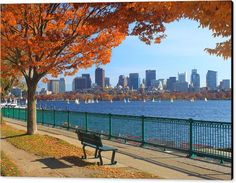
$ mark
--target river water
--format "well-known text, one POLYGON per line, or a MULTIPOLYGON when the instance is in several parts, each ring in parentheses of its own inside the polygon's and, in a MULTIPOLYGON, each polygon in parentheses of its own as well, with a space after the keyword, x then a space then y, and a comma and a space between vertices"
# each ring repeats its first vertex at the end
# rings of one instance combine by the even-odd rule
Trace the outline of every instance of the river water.
POLYGON ((232 112, 231 105, 231 100, 208 100, 207 102, 203 100, 197 100, 192 102, 185 100, 177 100, 172 102, 168 101, 154 101, 156 102, 148 101, 145 102, 141 101, 132 101, 128 102, 118 101, 113 101, 112 103, 109 101, 101 101, 87 104, 82 101, 78 104, 75 103, 75 101, 69 101, 69 103, 65 101, 48 101, 38 100, 37 103, 37 107, 42 108, 61 110, 65 110, 85 112, 105 113, 129 115, 142 116, 140 115, 149 116, 159 117, 176 118, 187 119, 191 118, 195 120, 219 121, 222 122, 232 122, 231 119, 232 112))

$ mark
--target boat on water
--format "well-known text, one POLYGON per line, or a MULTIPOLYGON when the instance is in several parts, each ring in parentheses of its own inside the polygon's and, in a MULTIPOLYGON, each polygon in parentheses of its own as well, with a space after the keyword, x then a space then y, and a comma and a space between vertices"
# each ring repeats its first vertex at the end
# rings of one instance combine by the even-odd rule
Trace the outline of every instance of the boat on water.
POLYGON ((79 99, 76 99, 75 102, 77 104, 79 104, 79 99))
POLYGON ((153 97, 152 102, 155 102, 155 99, 153 97))
POLYGON ((98 99, 96 99, 96 103, 99 103, 98 99))
POLYGON ((145 98, 143 101, 144 102, 146 102, 145 98))
POLYGON ((193 98, 189 100, 191 101, 189 102, 194 102, 194 98, 193 98))
POLYGON ((126 99, 124 97, 124 103, 126 103, 126 99))
POLYGON ((170 101, 172 104, 174 101, 172 97, 170 101))
POLYGON ((69 99, 66 99, 67 104, 71 103, 69 101, 69 99))
POLYGON ((113 100, 111 98, 110 103, 113 103, 113 100))
POLYGON ((130 103, 129 97, 127 100, 128 103, 130 103))
POLYGON ((206 99, 208 98, 203 99, 205 100, 205 102, 209 101, 206 99))

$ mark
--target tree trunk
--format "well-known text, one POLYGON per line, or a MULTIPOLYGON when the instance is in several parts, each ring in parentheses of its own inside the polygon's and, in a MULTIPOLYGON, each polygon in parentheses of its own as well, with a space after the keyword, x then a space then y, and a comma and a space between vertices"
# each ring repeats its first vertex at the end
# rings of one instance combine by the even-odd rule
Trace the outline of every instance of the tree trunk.
POLYGON ((31 135, 36 133, 37 131, 37 126, 36 109, 36 101, 35 96, 37 84, 37 82, 32 81, 27 83, 28 91, 28 98, 27 96, 28 102, 27 106, 28 110, 27 127, 27 134, 29 134, 31 135))

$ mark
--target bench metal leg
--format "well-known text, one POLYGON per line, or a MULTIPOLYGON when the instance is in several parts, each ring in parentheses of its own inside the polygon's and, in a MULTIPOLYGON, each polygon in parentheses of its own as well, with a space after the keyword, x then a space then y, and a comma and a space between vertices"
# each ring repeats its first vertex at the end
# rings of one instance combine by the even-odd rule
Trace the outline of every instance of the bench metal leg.
POLYGON ((117 161, 114 161, 115 157, 115 152, 117 151, 113 150, 112 154, 111 163, 112 165, 117 163, 117 161))
POLYGON ((100 164, 98 165, 103 165, 103 159, 102 161, 101 151, 99 149, 98 153, 100 161, 100 164))
POLYGON ((94 158, 98 158, 98 157, 97 153, 98 149, 95 150, 94 158))
POLYGON ((82 156, 82 159, 86 159, 87 158, 85 149, 85 145, 84 144, 83 149, 84 156, 82 156))

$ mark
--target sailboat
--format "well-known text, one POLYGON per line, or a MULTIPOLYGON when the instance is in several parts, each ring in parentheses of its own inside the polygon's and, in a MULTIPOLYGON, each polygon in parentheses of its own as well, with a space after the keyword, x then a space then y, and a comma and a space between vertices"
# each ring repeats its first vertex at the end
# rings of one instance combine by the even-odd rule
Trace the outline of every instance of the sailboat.
POLYGON ((98 103, 98 99, 96 99, 96 103, 98 103))
POLYGON ((145 98, 144 100, 143 98, 143 102, 146 102, 145 98))
POLYGON ((193 97, 190 101, 190 102, 194 102, 194 98, 193 97))
POLYGON ((76 99, 75 102, 77 104, 79 104, 79 99, 76 99))
POLYGON ((203 99, 205 100, 205 102, 209 101, 206 99, 208 98, 203 99))
POLYGON ((113 103, 113 100, 111 98, 110 103, 113 103))
POLYGON ((172 104, 174 101, 172 97, 170 101, 172 104))
POLYGON ((130 103, 129 98, 127 100, 128 103, 130 103))
POLYGON ((153 97, 152 102, 155 102, 154 98, 153 97))
POLYGON ((67 104, 71 103, 69 101, 69 99, 66 100, 67 104))
POLYGON ((126 99, 124 97, 124 103, 126 103, 126 99))

